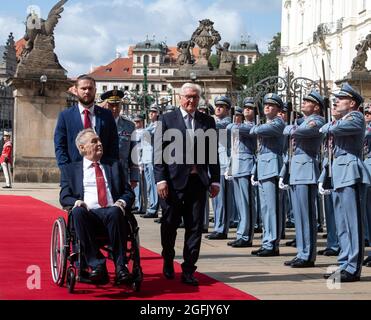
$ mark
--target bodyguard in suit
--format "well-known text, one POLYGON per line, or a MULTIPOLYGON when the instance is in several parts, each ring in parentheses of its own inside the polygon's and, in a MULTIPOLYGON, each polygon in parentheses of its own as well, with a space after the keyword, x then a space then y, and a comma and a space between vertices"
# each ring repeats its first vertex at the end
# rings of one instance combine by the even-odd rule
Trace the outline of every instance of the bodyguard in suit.
MULTIPOLYGON (((322 133, 319 131, 325 123, 325 119, 319 115, 324 108, 324 100, 322 96, 315 91, 311 91, 308 95, 303 98, 301 111, 304 115, 304 120, 300 126, 290 125, 285 127, 284 135, 289 135, 295 142, 295 149, 290 164, 290 177, 289 182, 292 192, 292 201, 295 223, 297 250, 298 251, 296 257, 290 261, 285 262, 285 265, 297 268, 314 267, 314 263, 316 258, 316 245, 317 237, 316 214, 317 183, 319 176, 319 165, 318 161, 322 140, 322 133)), ((287 166, 284 166, 280 174, 280 187, 284 188, 283 179, 287 173, 287 166)))
POLYGON ((229 114, 231 107, 231 100, 225 96, 220 96, 215 98, 214 102, 215 106, 216 127, 218 131, 220 139, 219 140, 218 152, 220 167, 220 191, 217 197, 213 198, 212 202, 214 213, 214 231, 205 237, 211 240, 227 239, 228 232, 233 208, 232 206, 233 196, 232 194, 233 186, 232 182, 225 179, 225 174, 228 169, 229 157, 227 130, 226 129, 231 122, 229 114))
POLYGON ((102 156, 104 151, 100 139, 92 128, 81 131, 77 136, 76 145, 83 159, 80 161, 61 166, 61 181, 60 202, 62 206, 72 206, 72 219, 87 265, 91 268, 90 280, 103 284, 109 281, 104 256, 100 253, 99 248, 95 240, 98 235, 107 232, 112 249, 116 271, 115 283, 119 284, 127 281, 129 277, 129 272, 127 268, 126 251, 127 233, 125 219, 125 210, 130 209, 134 199, 134 195, 126 179, 121 163, 115 160, 107 159, 103 160, 102 156))
POLYGON ((198 259, 200 250, 206 195, 208 191, 212 198, 216 197, 219 191, 220 169, 217 154, 217 143, 215 122, 213 118, 198 111, 197 106, 200 98, 201 90, 200 86, 192 83, 187 83, 182 86, 180 96, 180 108, 173 112, 163 115, 161 124, 157 129, 156 135, 163 138, 165 133, 174 135, 163 140, 161 144, 155 144, 155 178, 160 199, 163 217, 162 216, 161 231, 162 254, 164 261, 163 275, 168 279, 174 279, 173 260, 175 256, 174 246, 178 227, 182 216, 184 220, 185 232, 182 269, 182 282, 191 285, 198 286, 198 281, 193 275, 196 269, 196 263, 198 259), (196 136, 209 130, 214 135, 215 139, 201 139, 196 136), (182 137, 182 144, 175 143, 176 137, 182 137), (190 151, 187 147, 192 141, 196 142, 190 151), (204 154, 204 159, 200 157, 199 153, 204 154), (172 150, 170 155, 168 150, 172 150))
MULTIPOLYGON (((371 176, 371 105, 367 105, 364 109, 364 113, 366 122, 366 127, 364 145, 364 162, 367 169, 371 176)), ((366 186, 366 193, 365 204, 364 204, 366 212, 365 223, 365 237, 368 242, 371 243, 371 186, 366 186)), ((371 268, 371 255, 364 260, 364 265, 371 268)))
POLYGON ((59 115, 54 135, 55 152, 58 166, 60 167, 71 162, 81 161, 82 157, 79 152, 75 144, 75 140, 78 133, 85 128, 92 128, 99 136, 105 151, 103 158, 119 159, 119 143, 116 124, 111 111, 94 105, 96 90, 96 84, 94 79, 86 75, 83 75, 78 77, 75 83, 75 90, 79 101, 77 105, 62 111, 59 115))
POLYGON ((159 116, 159 110, 156 104, 155 104, 150 107, 149 114, 150 124, 144 129, 143 134, 141 141, 142 147, 142 160, 144 171, 144 175, 146 182, 146 196, 148 197, 146 214, 141 215, 142 218, 157 218, 158 214, 157 213, 159 206, 159 202, 157 190, 155 181, 154 172, 154 154, 153 150, 154 140, 154 134, 157 126, 159 122, 158 120, 159 116))
POLYGON ((251 247, 254 234, 254 226, 255 216, 253 204, 253 199, 252 188, 250 179, 254 165, 254 158, 256 150, 256 136, 250 134, 250 131, 255 124, 254 108, 251 107, 246 121, 244 123, 244 112, 242 108, 236 106, 235 113, 235 122, 227 126, 227 130, 231 132, 231 153, 228 173, 232 178, 235 203, 234 207, 238 217, 237 235, 236 240, 227 244, 233 247, 251 247))
MULTIPOLYGON (((364 253, 364 230, 363 226, 364 216, 364 211, 361 204, 364 196, 362 193, 362 184, 370 184, 370 179, 369 174, 361 158, 363 145, 364 134, 366 126, 363 115, 356 110, 363 102, 362 96, 346 83, 342 87, 339 93, 335 95, 336 99, 335 104, 335 108, 343 116, 340 120, 326 124, 321 130, 326 134, 331 133, 334 137, 334 160, 332 164, 332 179, 335 197, 335 217, 341 250, 338 259, 340 276, 342 282, 350 282, 359 281, 360 277, 364 253)), ((328 278, 330 274, 325 274, 324 277, 328 278)))
POLYGON ((105 100, 107 107, 112 113, 116 123, 118 133, 119 141, 119 158, 122 163, 125 172, 125 176, 128 177, 130 183, 132 188, 135 188, 139 178, 139 169, 137 163, 132 161, 132 151, 135 145, 134 141, 132 141, 131 136, 135 129, 135 123, 127 119, 122 115, 120 115, 121 107, 121 100, 124 96, 124 92, 120 90, 112 90, 108 91, 101 95, 101 100, 105 100))
MULTIPOLYGON (((251 130, 251 134, 257 134, 260 143, 257 162, 257 179, 261 185, 260 192, 260 199, 264 233, 263 231, 263 237, 262 246, 259 250, 252 251, 252 254, 260 257, 279 256, 279 244, 281 233, 281 218, 279 199, 278 177, 282 166, 283 132, 285 125, 284 121, 278 116, 278 111, 283 108, 283 100, 276 94, 270 93, 265 96, 263 101, 264 105, 264 113, 267 119, 266 124, 256 125, 251 130)), ((256 184, 255 175, 252 175, 251 181, 256 184)))

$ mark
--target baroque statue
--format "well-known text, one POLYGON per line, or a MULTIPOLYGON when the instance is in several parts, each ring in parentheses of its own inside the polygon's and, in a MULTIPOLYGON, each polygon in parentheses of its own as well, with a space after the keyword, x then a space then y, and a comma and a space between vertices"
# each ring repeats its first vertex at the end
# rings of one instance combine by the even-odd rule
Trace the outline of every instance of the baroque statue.
POLYGON ((64 11, 63 5, 69 0, 60 0, 50 11, 47 20, 43 19, 36 14, 32 12, 28 15, 26 23, 26 32, 24 36, 26 43, 25 47, 22 52, 21 59, 25 59, 34 48, 34 43, 38 35, 42 35, 50 38, 53 49, 55 48, 54 35, 54 30, 58 22, 59 18, 61 18, 60 14, 64 11))
POLYGON ((361 41, 355 48, 357 52, 356 56, 353 60, 351 68, 351 72, 367 72, 366 64, 367 58, 368 60, 367 52, 371 47, 371 34, 369 34, 366 38, 366 39, 361 41))
POLYGON ((226 42, 225 42, 222 47, 219 43, 216 47, 219 63, 219 68, 225 70, 229 71, 233 71, 235 68, 235 58, 231 52, 229 51, 230 43, 226 42))
POLYGON ((177 64, 181 66, 187 64, 193 64, 194 62, 192 51, 192 50, 195 46, 195 44, 194 42, 190 40, 191 41, 182 41, 177 44, 177 51, 180 53, 177 59, 177 64))

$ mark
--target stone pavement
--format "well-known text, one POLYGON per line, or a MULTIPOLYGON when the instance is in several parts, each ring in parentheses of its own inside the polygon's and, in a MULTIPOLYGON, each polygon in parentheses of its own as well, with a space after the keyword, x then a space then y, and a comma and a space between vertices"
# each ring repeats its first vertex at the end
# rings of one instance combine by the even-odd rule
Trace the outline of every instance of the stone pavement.
MULTIPOLYGON (((231 240, 207 240, 203 238, 200 258, 198 264, 198 271, 206 274, 216 279, 264 300, 339 300, 345 299, 354 300, 365 300, 371 299, 371 268, 363 268, 361 281, 354 283, 345 283, 338 289, 332 289, 328 288, 322 276, 326 271, 328 267, 336 264, 336 257, 317 257, 316 268, 298 269, 283 266, 284 261, 292 259, 295 254, 295 248, 285 247, 284 244, 287 240, 292 239, 294 235, 293 231, 288 231, 280 249, 281 257, 261 258, 252 256, 251 251, 260 246, 260 234, 255 234, 254 248, 229 248, 226 243, 231 240)), ((57 184, 15 184, 12 190, 0 188, 0 195, 27 195, 58 207, 59 188, 57 184)), ((159 225, 151 219, 144 219, 137 217, 141 229, 140 234, 141 245, 160 254, 161 251, 159 225)), ((182 262, 182 242, 184 233, 184 229, 179 229, 176 246, 177 262, 182 262)), ((318 242, 320 248, 325 245, 325 241, 320 235, 318 242)), ((233 239, 235 230, 233 228, 229 235, 229 239, 233 239)))

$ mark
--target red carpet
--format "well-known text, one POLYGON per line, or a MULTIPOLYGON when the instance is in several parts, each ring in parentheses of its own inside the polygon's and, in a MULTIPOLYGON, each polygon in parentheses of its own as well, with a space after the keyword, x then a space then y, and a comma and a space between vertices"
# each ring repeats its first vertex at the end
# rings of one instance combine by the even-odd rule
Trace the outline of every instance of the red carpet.
MULTIPOLYGON (((75 288, 76 294, 68 294, 66 287, 60 288, 53 283, 51 276, 49 257, 51 230, 54 220, 59 216, 63 216, 64 212, 30 197, 6 196, 0 196, 0 299, 27 300, 74 300, 79 299, 90 300, 94 299, 177 300, 255 300, 256 298, 222 283, 202 274, 196 274, 201 284, 198 288, 185 285, 180 282, 180 264, 175 265, 176 279, 172 281, 165 280, 162 275, 162 261, 161 256, 143 248, 141 249, 142 265, 144 276, 141 291, 136 293, 128 289, 114 287, 110 284, 103 286, 95 286, 77 283, 75 288), (27 285, 27 279, 31 276, 26 272, 29 266, 38 266, 41 271, 41 289, 28 290, 27 285)), ((108 262, 111 279, 113 278, 113 263, 108 262)))

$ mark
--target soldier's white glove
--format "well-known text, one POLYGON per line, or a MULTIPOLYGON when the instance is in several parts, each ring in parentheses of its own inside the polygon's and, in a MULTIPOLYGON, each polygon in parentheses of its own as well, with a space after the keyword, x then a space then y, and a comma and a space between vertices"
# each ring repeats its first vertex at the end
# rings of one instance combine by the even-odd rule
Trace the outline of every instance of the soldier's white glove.
POLYGON ((113 206, 119 207, 125 216, 125 212, 126 202, 123 200, 117 200, 114 204, 113 206))
POLYGON ((284 184, 282 176, 280 179, 279 177, 279 189, 283 190, 287 190, 289 189, 289 185, 285 184, 284 184))
POLYGON ((252 186, 259 186, 259 181, 257 181, 256 182, 255 177, 253 174, 251 177, 251 182, 252 186))
POLYGON ((79 207, 83 207, 87 209, 88 211, 89 209, 87 205, 84 201, 80 200, 77 200, 77 202, 76 200, 73 208, 79 207))
POLYGON ((329 189, 325 189, 323 188, 323 184, 321 181, 318 186, 319 193, 322 195, 330 195, 332 192, 333 191, 329 189))
POLYGON ((139 165, 139 172, 142 174, 144 171, 144 165, 139 165))
POLYGON ((231 175, 230 176, 227 170, 224 174, 225 180, 229 181, 234 179, 233 178, 231 175))

